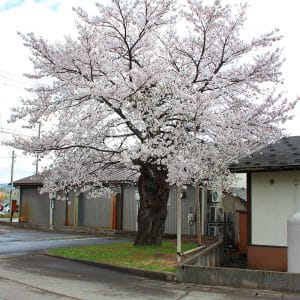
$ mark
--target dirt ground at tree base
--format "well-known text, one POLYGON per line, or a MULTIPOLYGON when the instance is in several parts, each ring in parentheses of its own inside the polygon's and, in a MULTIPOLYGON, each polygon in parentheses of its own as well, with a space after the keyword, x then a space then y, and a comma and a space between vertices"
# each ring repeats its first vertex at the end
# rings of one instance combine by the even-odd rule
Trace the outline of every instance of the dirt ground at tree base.
MULTIPOLYGON (((168 267, 172 267, 176 268, 177 264, 177 257, 176 253, 172 254, 155 254, 154 257, 161 259, 162 259, 166 262, 164 264, 170 266, 168 267)), ((201 245, 202 245, 206 248, 215 243, 219 241, 216 237, 202 236, 201 239, 201 245)), ((183 245, 185 243, 197 243, 197 236, 193 236, 185 235, 181 237, 183 245)), ((192 256, 201 251, 201 250, 185 255, 182 256, 182 261, 192 256)), ((165 240, 176 243, 176 239, 172 238, 174 239, 165 239, 165 240)))

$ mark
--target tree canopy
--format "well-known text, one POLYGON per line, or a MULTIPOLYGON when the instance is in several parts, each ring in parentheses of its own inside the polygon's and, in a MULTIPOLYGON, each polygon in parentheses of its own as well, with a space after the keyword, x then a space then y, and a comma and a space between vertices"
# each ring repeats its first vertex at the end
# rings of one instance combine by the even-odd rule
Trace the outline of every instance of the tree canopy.
POLYGON ((277 88, 282 82, 280 68, 282 62, 281 51, 273 45, 281 38, 276 30, 247 41, 242 40, 240 34, 246 17, 246 5, 232 7, 216 1, 211 5, 204 5, 202 1, 140 0, 111 0, 108 6, 97 4, 98 15, 91 17, 80 8, 74 9, 78 17, 76 38, 66 37, 64 42, 50 43, 32 33, 22 35, 25 44, 30 50, 35 73, 27 76, 41 81, 32 91, 32 97, 22 100, 22 106, 15 109, 13 119, 25 119, 30 123, 52 121, 50 129, 42 134, 42 138, 18 139, 14 145, 29 152, 56 153, 49 182, 62 182, 62 186, 68 184, 98 183, 102 169, 115 164, 124 164, 129 167, 150 164, 166 172, 169 184, 189 183, 192 178, 215 181, 227 172, 228 162, 260 145, 280 136, 279 124, 289 118, 289 112, 294 103, 289 104, 277 88), (59 177, 64 174, 63 183, 59 177))

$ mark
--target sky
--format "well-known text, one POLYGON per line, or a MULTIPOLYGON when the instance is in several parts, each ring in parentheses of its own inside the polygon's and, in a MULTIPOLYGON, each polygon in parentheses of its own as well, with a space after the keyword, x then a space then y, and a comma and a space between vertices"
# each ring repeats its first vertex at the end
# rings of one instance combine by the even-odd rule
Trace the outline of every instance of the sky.
MULTIPOLYGON (((51 41, 61 40, 63 36, 74 32, 74 25, 75 15, 71 7, 81 6, 91 14, 96 13, 95 5, 93 0, 0 0, 0 88, 0 142, 10 138, 12 134, 37 135, 37 128, 25 129, 18 125, 7 122, 11 113, 10 108, 19 104, 20 98, 26 94, 24 88, 29 87, 32 83, 23 77, 23 73, 30 73, 32 67, 28 58, 29 54, 17 32, 33 32, 51 41)), ((243 35, 248 38, 278 28, 284 37, 281 43, 283 50, 283 56, 286 60, 282 68, 283 78, 285 82, 283 89, 291 102, 300 94, 300 86, 298 82, 300 66, 300 38, 299 34, 300 20, 298 16, 300 9, 300 0, 246 0, 249 6, 243 35)), ((34 157, 25 157, 21 152, 17 152, 14 167, 13 179, 18 179, 35 173, 34 157)), ((9 182, 11 175, 11 148, 0 146, 0 183, 9 182)), ((294 110, 294 119, 285 124, 287 135, 300 135, 300 102, 294 110)), ((225 0, 221 2, 232 4, 242 2, 238 0, 225 0)), ((205 0, 210 4, 215 0, 205 0)))

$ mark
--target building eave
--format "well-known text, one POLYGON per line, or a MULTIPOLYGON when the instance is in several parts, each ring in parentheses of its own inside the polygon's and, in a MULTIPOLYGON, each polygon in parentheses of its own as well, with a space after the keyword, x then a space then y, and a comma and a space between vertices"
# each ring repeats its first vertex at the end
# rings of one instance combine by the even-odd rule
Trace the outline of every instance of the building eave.
POLYGON ((228 169, 233 173, 248 173, 263 172, 267 172, 286 171, 291 171, 300 170, 300 165, 293 165, 291 166, 266 166, 252 167, 246 168, 248 167, 237 168, 233 168, 235 167, 228 169))

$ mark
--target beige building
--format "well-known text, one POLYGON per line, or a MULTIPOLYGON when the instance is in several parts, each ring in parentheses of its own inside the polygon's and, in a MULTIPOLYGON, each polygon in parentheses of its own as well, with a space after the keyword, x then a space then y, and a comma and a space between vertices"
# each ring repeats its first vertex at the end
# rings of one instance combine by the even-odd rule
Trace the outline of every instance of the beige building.
POLYGON ((247 172, 247 184, 248 218, 248 267, 252 269, 259 269, 279 271, 286 271, 288 258, 287 251, 287 222, 289 217, 300 210, 300 136, 293 136, 291 137, 283 138, 274 144, 271 144, 251 154, 251 157, 245 157, 240 159, 239 163, 231 166, 231 172, 247 172))
POLYGON ((224 208, 225 217, 227 220, 232 222, 232 236, 234 241, 236 245, 238 245, 240 240, 239 235, 239 212, 237 211, 243 211, 247 210, 246 194, 246 190, 245 188, 241 188, 233 187, 229 192, 225 192, 222 199, 222 205, 224 208))

